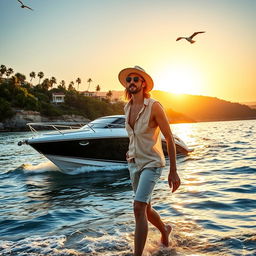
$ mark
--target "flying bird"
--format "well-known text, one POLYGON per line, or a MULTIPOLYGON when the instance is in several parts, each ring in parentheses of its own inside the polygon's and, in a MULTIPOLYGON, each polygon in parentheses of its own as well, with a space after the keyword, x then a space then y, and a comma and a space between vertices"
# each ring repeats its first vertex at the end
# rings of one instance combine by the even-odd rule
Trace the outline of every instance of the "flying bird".
POLYGON ((205 31, 201 31, 199 32, 195 32, 189 37, 179 37, 175 40, 178 41, 182 39, 185 39, 192 44, 196 42, 193 40, 192 41, 193 37, 194 37, 198 34, 205 33, 205 31))
POLYGON ((27 6, 22 3, 23 2, 19 0, 17 1, 21 4, 21 8, 25 8, 29 9, 33 11, 33 9, 28 6, 27 6))

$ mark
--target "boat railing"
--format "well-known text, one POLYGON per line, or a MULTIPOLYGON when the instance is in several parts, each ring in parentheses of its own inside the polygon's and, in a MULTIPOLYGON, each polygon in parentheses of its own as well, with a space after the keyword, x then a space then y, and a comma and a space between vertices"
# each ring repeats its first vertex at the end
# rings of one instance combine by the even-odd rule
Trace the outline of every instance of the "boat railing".
MULTIPOLYGON (((58 123, 44 122, 39 122, 37 123, 27 123, 27 125, 31 131, 34 135, 38 135, 39 133, 39 129, 36 129, 36 127, 41 127, 48 128, 47 131, 50 127, 51 130, 55 130, 59 133, 64 135, 65 134, 65 130, 67 129, 71 130, 74 129, 79 129, 86 124, 77 123, 67 124, 58 123), (62 129, 66 129, 64 130, 62 129)), ((42 130, 41 128, 40 130, 42 130)))
POLYGON ((27 123, 27 125, 32 133, 35 135, 39 135, 39 130, 43 130, 41 129, 36 129, 36 127, 42 127, 46 128, 47 127, 51 129, 52 130, 54 130, 63 135, 66 133, 67 129, 70 130, 74 129, 75 130, 81 129, 84 130, 88 128, 94 132, 96 132, 95 129, 98 128, 112 129, 113 128, 125 128, 125 126, 121 124, 109 123, 103 123, 105 124, 94 122, 92 125, 90 122, 81 124, 81 123, 64 124, 60 123, 43 122, 41 122, 36 123, 27 123))

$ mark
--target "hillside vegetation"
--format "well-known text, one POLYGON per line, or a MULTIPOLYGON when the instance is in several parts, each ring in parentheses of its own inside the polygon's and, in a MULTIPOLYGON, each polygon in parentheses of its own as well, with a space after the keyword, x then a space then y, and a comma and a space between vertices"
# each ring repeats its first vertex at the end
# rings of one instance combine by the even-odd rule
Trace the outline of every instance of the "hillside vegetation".
MULTIPOLYGON (((119 114, 123 114, 124 102, 118 100, 111 102, 110 100, 113 93, 110 91, 106 94, 107 98, 100 99, 95 97, 87 97, 81 94, 75 87, 75 83, 71 81, 67 88, 63 79, 58 85, 55 76, 50 79, 46 78, 41 82, 44 75, 42 71, 38 73, 39 83, 35 85, 31 84, 36 75, 34 71, 30 73, 30 82, 27 81, 25 75, 18 73, 10 77, 13 72, 11 68, 7 69, 4 65, 1 65, 0 72, 0 122, 5 120, 14 116, 17 109, 37 111, 43 116, 50 117, 59 117, 63 115, 79 115, 92 120, 101 116, 119 114), (57 105, 52 103, 52 93, 61 92, 65 94, 65 102, 57 105)), ((244 105, 238 103, 234 103, 212 97, 192 95, 178 95, 161 91, 152 91, 151 95, 161 103, 165 109, 170 123, 194 122, 199 121, 213 121, 247 119, 256 119, 256 110, 244 105)), ((77 77, 76 82, 79 90, 79 84, 81 83, 81 79, 77 77)), ((115 95, 122 95, 124 93, 116 90, 115 95)), ((93 79, 89 78, 87 82, 89 85, 88 90, 93 79)), ((95 92, 100 93, 100 87, 98 84, 95 92)))
POLYGON ((20 109, 38 111, 42 116, 53 117, 70 114, 80 115, 91 120, 104 115, 122 114, 124 103, 119 101, 111 102, 109 98, 103 99, 99 99, 92 97, 87 97, 76 91, 74 87, 70 85, 67 90, 64 84, 60 85, 56 88, 52 88, 50 84, 49 79, 45 79, 41 84, 33 85, 25 80, 25 76, 23 76, 23 80, 20 80, 16 75, 9 78, 2 78, 0 82, 0 122, 15 115, 15 110, 20 109), (52 92, 61 92, 65 94, 65 103, 59 104, 57 105, 52 103, 52 92))

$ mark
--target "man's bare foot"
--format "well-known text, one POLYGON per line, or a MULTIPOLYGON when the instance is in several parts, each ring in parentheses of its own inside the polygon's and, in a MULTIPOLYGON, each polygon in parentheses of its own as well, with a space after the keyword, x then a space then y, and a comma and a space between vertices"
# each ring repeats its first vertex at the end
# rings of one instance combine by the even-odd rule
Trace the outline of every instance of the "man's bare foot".
POLYGON ((165 232, 166 230, 165 234, 162 234, 161 242, 164 246, 168 247, 169 245, 169 234, 171 233, 172 229, 173 228, 169 225, 166 225, 165 228, 165 232))

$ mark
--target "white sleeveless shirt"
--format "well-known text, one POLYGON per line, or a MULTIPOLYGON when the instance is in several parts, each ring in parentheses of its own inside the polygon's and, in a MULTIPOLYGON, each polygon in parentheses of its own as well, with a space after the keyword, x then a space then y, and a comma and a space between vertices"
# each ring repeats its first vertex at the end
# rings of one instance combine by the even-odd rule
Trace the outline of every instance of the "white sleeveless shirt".
POLYGON ((151 129, 148 125, 151 114, 152 104, 157 101, 153 99, 149 98, 144 98, 144 104, 137 116, 133 130, 129 124, 129 118, 131 106, 131 100, 126 104, 124 108, 126 120, 125 125, 130 140, 128 153, 129 159, 134 159, 139 171, 147 167, 161 167, 165 166, 165 157, 163 153, 159 126, 151 129))

